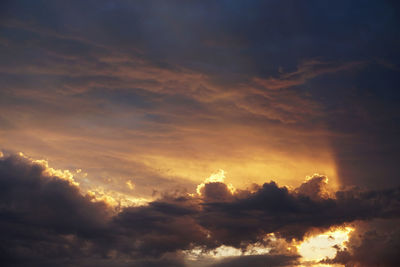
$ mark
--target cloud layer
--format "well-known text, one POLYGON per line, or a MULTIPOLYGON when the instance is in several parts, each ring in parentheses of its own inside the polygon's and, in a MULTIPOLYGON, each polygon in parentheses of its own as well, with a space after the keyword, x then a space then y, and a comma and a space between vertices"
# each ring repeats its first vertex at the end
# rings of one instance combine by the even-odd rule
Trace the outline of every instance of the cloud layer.
MULTIPOLYGON (((202 195, 167 195, 144 206, 123 208, 117 211, 103 203, 82 195, 80 189, 67 180, 46 174, 44 167, 19 156, 5 156, 0 159, 1 217, 1 261, 6 265, 23 266, 28 263, 32 266, 70 265, 89 266, 125 266, 126 262, 134 266, 151 266, 159 264, 175 266, 185 265, 182 252, 201 247, 205 251, 224 245, 244 249, 249 245, 257 242, 272 243, 267 237, 270 232, 289 241, 293 239, 301 240, 308 232, 359 220, 369 220, 378 218, 393 219, 400 217, 400 188, 381 191, 361 191, 355 190, 339 191, 332 197, 326 196, 321 189, 317 195, 313 190, 311 196, 304 188, 317 182, 322 190, 325 180, 316 176, 307 181, 298 189, 290 190, 273 182, 266 183, 251 191, 239 190, 232 194, 225 183, 217 182, 206 183, 202 195)), ((262 256, 248 256, 241 258, 223 261, 214 266, 238 266, 249 260, 257 266, 258 262, 270 262, 274 266, 290 265, 298 259, 298 255, 273 254, 262 256)), ((343 261, 340 257, 344 252, 340 252, 334 261, 343 261)))
POLYGON ((5 1, 0 2, 0 148, 7 155, 21 151, 34 158, 47 160, 41 164, 20 156, 5 156, 0 159, 0 258, 2 265, 67 266, 185 266, 189 267, 259 265, 294 266, 303 263, 294 246, 297 241, 330 227, 350 223, 355 229, 346 247, 337 247, 337 256, 324 261, 352 266, 397 265, 399 204, 400 112, 400 49, 400 5, 394 0, 350 1, 289 0, 249 1, 171 1, 155 0, 130 2, 122 0, 52 1, 5 1), (227 171, 228 180, 218 179, 203 180, 219 168, 227 171), (227 249, 243 256, 220 259, 213 252, 227 249), (302 182, 311 173, 323 174, 302 182), (248 248, 259 246, 260 250, 252 254, 248 248), (326 176, 335 189, 327 189, 326 176), (200 261, 189 261, 198 252, 200 261), (125 202, 118 206, 118 198, 123 198, 125 202))
POLYGON ((361 6, 347 1, 299 3, 295 1, 255 1, 240 3, 207 1, 184 3, 179 2, 148 1, 135 4, 118 1, 71 1, 67 3, 44 1, 5 1, 1 4, 0 37, 0 138, 7 141, 1 149, 23 151, 34 157, 51 159, 59 169, 87 168, 91 183, 122 191, 121 184, 133 178, 136 194, 151 196, 154 185, 165 191, 172 183, 192 187, 218 168, 226 169, 235 184, 263 183, 265 172, 278 181, 291 186, 299 186, 300 178, 314 172, 323 173, 342 184, 381 187, 396 186, 399 174, 396 162, 400 151, 398 141, 399 62, 398 41, 399 9, 395 1, 371 1, 361 6), (376 179, 379 175, 386 176, 384 180, 376 179))

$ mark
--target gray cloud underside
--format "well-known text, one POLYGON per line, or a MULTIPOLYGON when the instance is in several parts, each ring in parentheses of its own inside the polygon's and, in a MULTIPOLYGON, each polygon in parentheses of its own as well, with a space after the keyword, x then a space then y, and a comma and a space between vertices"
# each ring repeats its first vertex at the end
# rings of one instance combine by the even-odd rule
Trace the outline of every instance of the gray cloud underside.
MULTIPOLYGON (((0 229, 1 233, 0 256, 2 262, 7 266, 24 266, 29 262, 30 266, 74 265, 87 266, 97 261, 97 266, 138 266, 156 266, 164 262, 162 266, 184 266, 184 261, 179 251, 202 246, 206 251, 225 244, 243 249, 247 244, 259 241, 268 233, 274 233, 278 236, 289 239, 302 239, 307 232, 314 228, 324 228, 348 222, 378 218, 394 219, 400 217, 400 189, 396 188, 380 191, 371 191, 349 190, 336 192, 335 198, 326 198, 316 190, 322 189, 322 177, 316 177, 306 182, 296 190, 291 191, 272 182, 260 186, 253 192, 242 190, 231 195, 224 183, 210 183, 205 185, 202 197, 176 196, 166 195, 146 206, 124 208, 118 211, 112 210, 102 202, 94 202, 87 196, 83 196, 78 188, 57 177, 48 177, 43 172, 43 167, 18 156, 7 156, 0 159, 0 229)), ((294 256, 267 255, 224 260, 215 266, 238 266, 251 259, 257 267, 257 262, 270 262, 274 266, 285 266, 298 259, 294 256)))

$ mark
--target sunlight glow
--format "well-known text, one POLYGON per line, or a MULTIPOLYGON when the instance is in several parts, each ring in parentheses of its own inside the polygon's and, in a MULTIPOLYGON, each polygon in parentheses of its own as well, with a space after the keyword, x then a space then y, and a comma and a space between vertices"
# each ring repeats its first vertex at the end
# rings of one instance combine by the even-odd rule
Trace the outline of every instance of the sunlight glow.
POLYGON ((261 255, 269 253, 271 249, 262 245, 261 243, 255 243, 247 246, 244 250, 236 248, 231 246, 227 246, 223 245, 212 250, 206 251, 200 247, 197 247, 191 250, 183 251, 187 258, 191 260, 195 260, 201 257, 210 258, 221 258, 238 256, 257 255, 261 255))
POLYGON ((19 152, 18 155, 23 158, 27 159, 33 163, 40 165, 43 167, 43 172, 45 175, 52 176, 56 176, 62 179, 66 180, 71 184, 75 186, 79 186, 79 184, 74 178, 74 176, 71 171, 70 171, 66 169, 63 170, 50 167, 48 161, 43 159, 37 160, 35 160, 29 157, 22 152, 19 152))
POLYGON ((304 242, 297 246, 299 254, 307 261, 319 261, 325 258, 333 258, 336 254, 336 250, 333 246, 345 247, 345 242, 349 241, 349 234, 355 229, 351 227, 345 227, 343 228, 335 228, 321 234, 307 238, 304 242))
MULTIPOLYGON (((198 195, 202 195, 202 190, 205 186, 205 184, 210 183, 215 183, 217 182, 224 183, 225 178, 225 171, 221 169, 219 169, 219 171, 215 173, 212 173, 209 177, 205 179, 203 183, 199 184, 196 189, 196 191, 198 195)), ((236 191, 235 187, 230 183, 228 184, 226 184, 226 185, 228 189, 231 193, 232 194, 236 191)))
MULTIPOLYGON (((17 153, 22 157, 30 161, 43 167, 43 174, 50 176, 56 176, 61 179, 66 180, 72 185, 76 186, 80 191, 82 195, 86 195, 90 197, 91 201, 95 202, 99 201, 103 201, 109 206, 117 209, 130 206, 142 206, 146 205, 154 199, 147 198, 136 197, 120 192, 113 190, 109 190, 101 186, 91 186, 85 189, 81 187, 79 182, 77 182, 75 178, 73 173, 79 174, 83 177, 87 177, 87 173, 83 172, 82 173, 82 169, 76 169, 75 171, 56 169, 49 166, 49 162, 43 159, 37 160, 33 159, 21 152, 17 153)), ((127 180, 126 185, 130 190, 134 190, 135 184, 131 180, 127 180)))
POLYGON ((143 198, 139 197, 134 197, 112 190, 106 190, 104 187, 98 186, 94 187, 87 191, 87 195, 91 197, 93 201, 103 201, 108 205, 115 208, 119 208, 135 206, 145 206, 154 199, 143 198))

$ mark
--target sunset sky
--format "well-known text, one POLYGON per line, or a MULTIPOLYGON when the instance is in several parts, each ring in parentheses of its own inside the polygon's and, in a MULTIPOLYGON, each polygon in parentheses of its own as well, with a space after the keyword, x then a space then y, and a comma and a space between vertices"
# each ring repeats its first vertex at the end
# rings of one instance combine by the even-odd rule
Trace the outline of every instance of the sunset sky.
POLYGON ((15 0, 0 2, 0 266, 118 266, 135 267, 168 266, 175 267, 298 266, 400 266, 400 4, 394 0, 299 1, 295 0, 236 1, 208 0, 196 1, 172 0, 126 1, 96 0, 74 1, 15 0))

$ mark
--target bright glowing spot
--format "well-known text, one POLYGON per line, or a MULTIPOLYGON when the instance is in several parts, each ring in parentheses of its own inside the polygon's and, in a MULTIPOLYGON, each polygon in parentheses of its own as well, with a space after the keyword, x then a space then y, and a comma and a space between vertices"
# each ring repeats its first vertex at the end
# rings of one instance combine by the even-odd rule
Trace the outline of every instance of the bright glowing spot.
POLYGON ((106 203, 106 204, 110 206, 115 207, 119 206, 119 201, 112 196, 105 193, 104 194, 104 189, 100 188, 96 188, 96 189, 89 190, 87 191, 87 195, 91 197, 93 201, 102 201, 106 203))
POLYGON ((72 185, 79 186, 79 183, 75 181, 74 177, 71 171, 67 170, 56 169, 49 167, 48 161, 46 160, 35 160, 27 156, 24 153, 20 152, 18 154, 19 156, 29 160, 33 163, 40 165, 44 168, 43 173, 48 176, 56 176, 62 179, 69 181, 72 185))
POLYGON ((68 181, 72 184, 76 186, 79 186, 79 183, 75 181, 73 174, 68 170, 64 170, 56 169, 49 167, 48 161, 44 160, 32 160, 33 163, 36 163, 43 166, 45 168, 44 169, 43 173, 49 176, 56 176, 60 178, 68 181))
POLYGON ((93 201, 102 201, 108 204, 109 206, 117 208, 120 207, 138 206, 142 206, 146 205, 154 199, 140 198, 132 197, 122 193, 115 191, 111 190, 107 190, 103 187, 97 186, 98 187, 94 187, 87 191, 87 195, 91 197, 93 201))
POLYGON ((306 182, 310 180, 311 180, 316 177, 322 177, 324 178, 323 181, 325 184, 328 184, 329 180, 327 176, 317 173, 312 174, 314 175, 310 175, 306 176, 305 182, 306 180, 306 182))
MULTIPOLYGON (((118 192, 111 190, 107 190, 102 187, 98 186, 92 186, 86 190, 84 190, 81 188, 79 183, 75 181, 73 173, 86 177, 88 173, 82 173, 82 169, 77 169, 74 171, 55 169, 49 166, 48 160, 35 160, 27 156, 20 151, 18 155, 29 160, 33 163, 41 165, 43 168, 43 173, 48 176, 56 176, 61 179, 67 180, 71 184, 78 187, 82 194, 90 197, 92 201, 102 201, 111 207, 118 208, 132 206, 141 206, 146 205, 154 199, 142 198, 137 198, 118 192)), ((129 189, 134 189, 134 184, 130 179, 126 183, 129 189)))
POLYGON ((216 173, 214 173, 209 176, 205 181, 205 183, 218 182, 224 182, 225 176, 225 171, 221 169, 216 173))
POLYGON ((232 247, 223 245, 210 252, 212 253, 211 256, 218 258, 234 256, 239 256, 242 254, 240 249, 239 249, 232 247))
POLYGON ((351 227, 347 227, 343 228, 337 228, 315 236, 313 236, 307 239, 299 245, 297 246, 299 254, 303 257, 304 260, 311 261, 319 261, 325 258, 333 258, 336 254, 336 249, 332 247, 335 246, 344 247, 344 243, 348 241, 349 235, 355 229, 351 227))
POLYGON ((134 189, 135 185, 131 180, 127 180, 129 181, 126 181, 126 184, 129 189, 132 190, 134 189))
MULTIPOLYGON (((203 183, 199 184, 196 189, 196 191, 198 195, 202 195, 202 190, 205 186, 205 184, 210 183, 215 183, 217 182, 224 183, 225 177, 225 171, 221 169, 217 172, 212 174, 207 178, 205 179, 203 183)), ((233 194, 236 190, 233 185, 229 183, 227 186, 228 190, 233 194)))
POLYGON ((261 255, 269 253, 270 248, 266 247, 259 243, 255 243, 247 246, 245 250, 239 249, 234 247, 228 246, 223 245, 212 250, 208 251, 203 250, 201 247, 197 247, 191 250, 183 251, 187 258, 191 260, 195 260, 201 257, 210 258, 221 258, 238 256, 249 255, 261 255))

